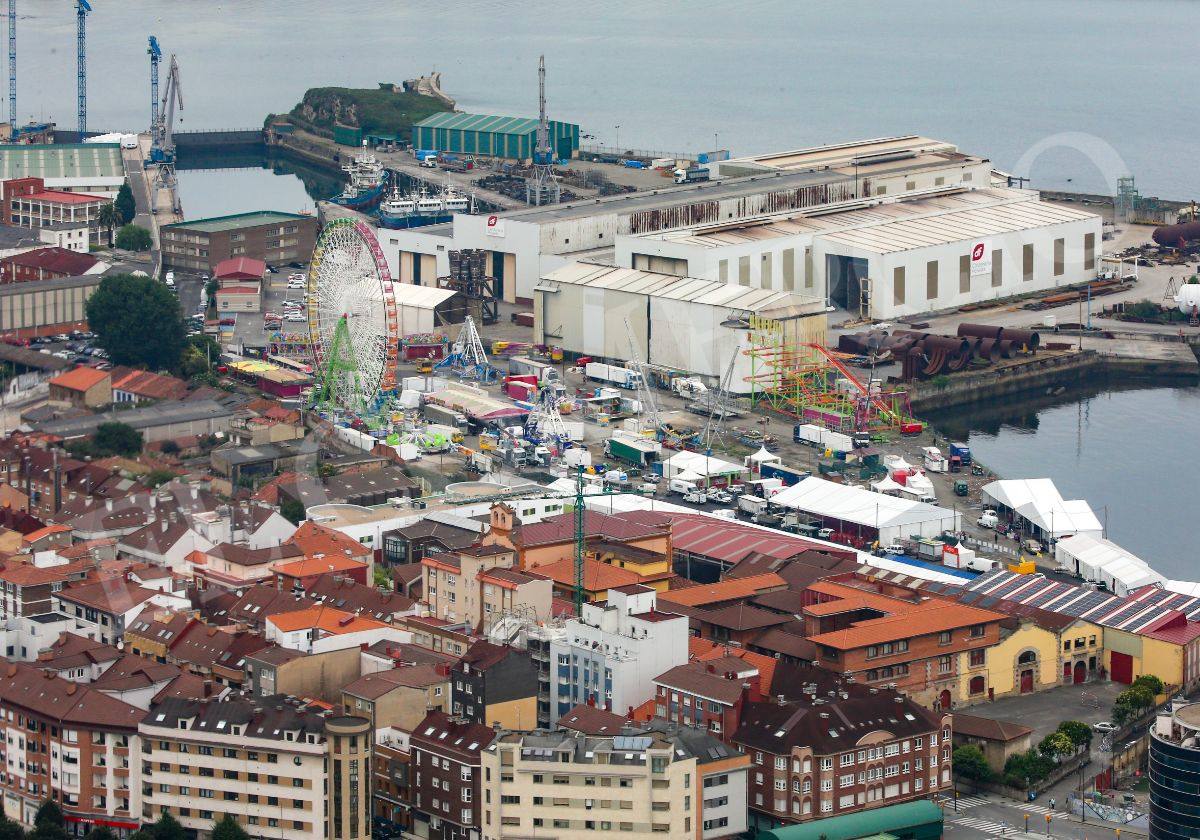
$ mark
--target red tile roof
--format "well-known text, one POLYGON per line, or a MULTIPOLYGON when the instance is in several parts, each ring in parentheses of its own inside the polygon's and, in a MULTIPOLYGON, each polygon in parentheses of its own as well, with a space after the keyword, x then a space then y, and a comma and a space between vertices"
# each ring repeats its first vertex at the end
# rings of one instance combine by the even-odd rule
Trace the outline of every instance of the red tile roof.
POLYGON ((38 667, 0 659, 0 701, 7 706, 35 710, 41 715, 75 727, 119 728, 134 731, 147 712, 88 687, 45 672, 38 667))
MULTIPOLYGON (((587 536, 602 536, 615 541, 629 541, 663 534, 668 529, 661 525, 644 524, 625 515, 611 515, 589 510, 584 513, 584 531, 587 536)), ((574 517, 571 513, 553 516, 536 523, 522 524, 514 528, 512 538, 515 545, 525 548, 574 541, 574 517)))
POLYGON ((745 648, 726 645, 695 637, 689 637, 689 657, 704 662, 729 658, 738 658, 755 667, 759 671, 761 691, 769 695, 777 661, 772 657, 746 650, 745 648))
POLYGON ((95 257, 55 246, 42 248, 5 258, 2 262, 12 265, 39 269, 68 276, 78 276, 85 273, 100 261, 95 257))
POLYGON ((110 378, 110 374, 106 371, 84 366, 79 366, 50 380, 49 385, 75 391, 84 392, 110 378))
MULTIPOLYGON (((585 558, 584 563, 584 589, 593 592, 604 591, 631 584, 637 584, 643 579, 637 573, 614 566, 585 558)), ((549 578, 561 586, 574 586, 575 580, 574 560, 568 559, 554 563, 536 567, 536 572, 549 578)))
POLYGON ((342 555, 362 558, 372 555, 372 550, 351 537, 332 529, 309 520, 304 522, 285 543, 297 546, 306 555, 310 557, 320 554, 327 555, 341 554, 342 555))
POLYGON ((267 268, 263 261, 243 256, 230 258, 221 261, 214 266, 213 276, 218 279, 236 275, 241 276, 263 278, 267 268))
POLYGON ((366 564, 360 560, 340 554, 332 554, 321 556, 314 556, 286 563, 279 564, 274 567, 274 572, 285 577, 302 578, 314 575, 331 574, 352 571, 365 568, 366 564))
POLYGON ((711 584, 693 586, 678 590, 669 591, 661 594, 659 600, 687 606, 701 606, 746 598, 759 592, 783 588, 787 583, 778 575, 773 572, 749 577, 728 579, 711 584))
POLYGON ((24 200, 57 203, 73 204, 108 203, 109 199, 102 196, 54 190, 45 190, 35 193, 16 197, 24 200))
POLYGON ((151 372, 119 366, 111 370, 113 389, 124 391, 145 399, 180 399, 187 394, 187 383, 180 379, 151 372))
POLYGON ((619 735, 627 722, 625 717, 603 709, 585 704, 580 704, 558 719, 557 726, 595 736, 606 735, 619 735))
POLYGON ((320 629, 334 635, 388 627, 385 623, 329 607, 317 606, 270 616, 265 619, 281 632, 291 632, 304 629, 320 629))

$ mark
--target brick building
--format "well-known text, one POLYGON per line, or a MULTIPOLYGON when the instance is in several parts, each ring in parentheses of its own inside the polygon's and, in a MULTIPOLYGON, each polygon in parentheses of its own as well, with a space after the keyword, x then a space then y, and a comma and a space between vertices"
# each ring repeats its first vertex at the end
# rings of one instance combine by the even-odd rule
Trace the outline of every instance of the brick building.
POLYGON ((308 259, 313 249, 319 226, 316 217, 272 211, 258 211, 248 213, 194 220, 169 225, 162 227, 162 242, 164 265, 171 268, 187 269, 211 274, 221 262, 236 257, 247 257, 270 264, 279 264, 308 259))
POLYGON ((108 266, 93 255, 51 245, 0 259, 0 283, 18 283, 59 279, 75 277, 98 273, 108 266))
POLYGON ((497 736, 496 731, 485 725, 466 722, 439 711, 429 713, 411 734, 412 802, 415 822, 423 824, 417 827, 417 833, 432 840, 478 840, 484 787, 481 769, 481 755, 497 736))
POLYGON ((6 772, 0 775, 5 814, 29 826, 39 806, 48 798, 58 802, 69 825, 78 826, 81 834, 100 824, 131 831, 140 827, 141 792, 137 782, 137 764, 140 760, 137 728, 146 712, 84 685, 67 680, 30 665, 0 659, 0 742, 5 744, 6 772))
POLYGON ((824 668, 873 686, 893 685, 918 702, 944 711, 963 699, 960 676, 963 661, 970 662, 972 650, 982 653, 999 642, 1001 622, 1008 617, 998 612, 917 596, 908 590, 853 575, 843 575, 813 583, 804 591, 807 604, 803 609, 806 636, 816 649, 816 661, 824 668))
POLYGON ((537 725, 537 667, 528 652, 482 640, 475 643, 451 670, 452 685, 451 700, 453 713, 469 721, 487 725, 497 725, 513 729, 530 729, 537 725))
POLYGON ((748 705, 733 742, 751 758, 748 805, 752 823, 770 828, 781 823, 805 822, 932 796, 951 787, 951 716, 935 713, 890 689, 874 688, 856 683, 832 683, 816 669, 811 669, 812 681, 789 686, 795 699, 774 699, 748 705))
POLYGON ((101 241, 100 208, 112 201, 109 197, 46 188, 44 179, 37 177, 9 179, 0 186, 0 219, 3 223, 28 228, 42 228, 65 223, 72 224, 81 223, 86 224, 91 242, 101 241))

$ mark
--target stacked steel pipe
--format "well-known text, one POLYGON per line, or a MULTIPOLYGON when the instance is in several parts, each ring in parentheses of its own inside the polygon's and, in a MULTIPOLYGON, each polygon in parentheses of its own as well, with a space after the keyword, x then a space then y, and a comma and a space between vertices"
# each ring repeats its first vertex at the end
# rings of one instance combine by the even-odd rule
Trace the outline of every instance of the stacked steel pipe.
POLYGON ((861 355, 875 354, 877 360, 888 356, 902 362, 902 379, 909 381, 964 370, 974 360, 991 364, 1013 357, 1019 352, 1034 352, 1040 345, 1040 335, 1034 331, 973 324, 960 324, 957 336, 947 336, 910 330, 897 330, 891 333, 878 330, 842 335, 839 339, 839 352, 861 355))

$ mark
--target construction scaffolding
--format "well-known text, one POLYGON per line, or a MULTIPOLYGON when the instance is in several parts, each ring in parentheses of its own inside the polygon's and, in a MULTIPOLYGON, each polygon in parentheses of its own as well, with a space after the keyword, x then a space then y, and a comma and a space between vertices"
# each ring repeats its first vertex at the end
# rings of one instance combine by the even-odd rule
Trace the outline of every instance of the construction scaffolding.
POLYGON ((498 300, 495 277, 487 273, 487 268, 490 252, 480 249, 464 249, 449 251, 449 275, 437 278, 438 287, 458 292, 461 296, 466 310, 464 314, 485 325, 496 323, 498 319, 498 300))
POLYGON ((884 388, 881 381, 870 377, 866 384, 846 366, 848 356, 814 343, 788 341, 783 322, 752 315, 748 319, 749 349, 744 351, 751 359, 751 374, 744 379, 751 384, 751 405, 765 404, 775 411, 802 421, 816 423, 832 430, 844 432, 900 432, 913 422, 907 391, 884 388))

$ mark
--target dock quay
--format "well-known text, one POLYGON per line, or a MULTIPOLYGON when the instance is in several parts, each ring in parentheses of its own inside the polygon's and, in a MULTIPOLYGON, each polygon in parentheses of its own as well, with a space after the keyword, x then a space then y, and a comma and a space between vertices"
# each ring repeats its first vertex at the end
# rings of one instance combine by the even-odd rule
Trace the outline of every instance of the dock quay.
POLYGON ((153 244, 151 253, 153 274, 157 275, 161 269, 162 262, 160 236, 160 228, 164 225, 182 221, 183 216, 176 185, 165 186, 159 182, 154 171, 146 168, 145 161, 149 158, 152 139, 147 131, 138 135, 138 147, 131 149, 122 149, 122 160, 136 207, 135 224, 147 228, 151 233, 153 244))

